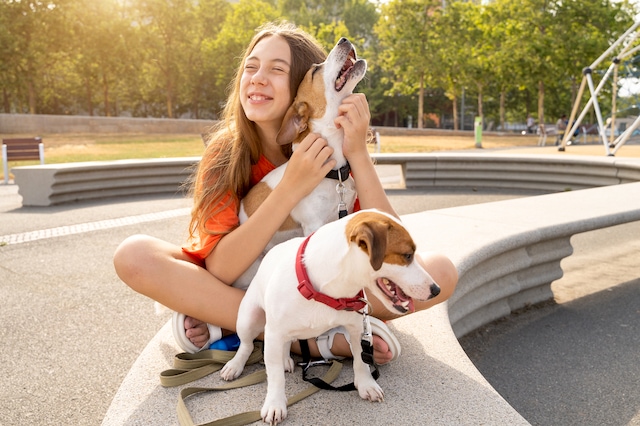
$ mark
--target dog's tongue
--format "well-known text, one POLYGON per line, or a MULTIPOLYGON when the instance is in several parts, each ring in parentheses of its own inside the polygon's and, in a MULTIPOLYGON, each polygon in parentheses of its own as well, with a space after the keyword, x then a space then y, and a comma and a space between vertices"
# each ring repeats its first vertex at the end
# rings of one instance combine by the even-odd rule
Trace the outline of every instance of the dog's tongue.
POLYGON ((378 287, 384 292, 391 301, 394 307, 401 313, 413 312, 415 308, 412 298, 405 294, 399 286, 386 278, 378 278, 377 283, 378 287))
POLYGON ((355 55, 354 51, 351 51, 342 68, 335 82, 335 87, 338 92, 343 88, 346 83, 349 74, 355 62, 355 55))

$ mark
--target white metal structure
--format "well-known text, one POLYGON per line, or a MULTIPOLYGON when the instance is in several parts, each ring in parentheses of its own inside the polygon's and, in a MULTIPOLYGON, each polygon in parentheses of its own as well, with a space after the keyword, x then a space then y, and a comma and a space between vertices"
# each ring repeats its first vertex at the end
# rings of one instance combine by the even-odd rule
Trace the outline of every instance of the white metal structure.
POLYGON ((613 156, 626 143, 633 133, 640 125, 640 116, 624 132, 617 137, 613 136, 615 132, 611 131, 608 142, 605 131, 605 125, 598 101, 598 96, 608 79, 612 76, 612 114, 611 121, 607 123, 611 129, 615 129, 617 88, 618 80, 618 68, 621 61, 640 50, 640 46, 633 44, 638 36, 640 21, 635 23, 595 61, 589 67, 583 68, 583 78, 568 122, 573 124, 567 128, 558 151, 565 151, 568 142, 589 110, 593 106, 597 120, 598 134, 608 156, 613 156), (619 47, 619 53, 613 57, 612 61, 597 87, 595 87, 592 76, 593 71, 608 57, 614 54, 619 47), (591 96, 577 119, 575 119, 586 87, 587 85, 591 96))

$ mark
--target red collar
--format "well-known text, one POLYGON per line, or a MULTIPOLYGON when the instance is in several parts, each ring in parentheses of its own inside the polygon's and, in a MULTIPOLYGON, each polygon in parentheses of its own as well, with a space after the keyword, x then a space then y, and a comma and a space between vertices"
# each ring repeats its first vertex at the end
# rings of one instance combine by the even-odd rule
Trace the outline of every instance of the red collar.
POLYGON ((357 311, 363 309, 366 305, 364 293, 362 289, 354 298, 343 298, 335 299, 323 293, 316 291, 311 283, 302 259, 308 242, 311 236, 310 234, 302 243, 298 251, 296 259, 296 271, 298 282, 298 290, 305 298, 309 300, 313 299, 337 310, 342 310, 357 311))

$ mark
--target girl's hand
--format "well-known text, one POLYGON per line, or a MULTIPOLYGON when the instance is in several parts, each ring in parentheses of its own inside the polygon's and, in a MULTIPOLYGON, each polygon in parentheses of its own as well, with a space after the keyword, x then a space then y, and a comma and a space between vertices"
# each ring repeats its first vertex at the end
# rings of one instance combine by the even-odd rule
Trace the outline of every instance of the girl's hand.
POLYGON ((298 145, 290 158, 284 175, 279 185, 287 189, 287 193, 297 198, 298 201, 310 193, 336 164, 335 160, 330 158, 333 153, 333 149, 327 145, 327 141, 319 136, 318 134, 310 133, 298 145))
POLYGON ((368 154, 366 145, 366 141, 369 127, 370 117, 370 112, 368 103, 365 95, 361 93, 356 93, 345 98, 339 108, 339 115, 334 121, 337 128, 343 128, 344 132, 343 153, 348 160, 355 155, 368 154))

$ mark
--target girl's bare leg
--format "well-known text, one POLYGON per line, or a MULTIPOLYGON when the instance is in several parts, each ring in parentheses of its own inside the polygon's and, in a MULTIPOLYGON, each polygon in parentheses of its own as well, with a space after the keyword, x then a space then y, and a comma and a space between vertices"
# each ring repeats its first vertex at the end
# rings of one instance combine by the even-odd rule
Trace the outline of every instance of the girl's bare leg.
MULTIPOLYGON (((192 259, 182 251, 180 247, 153 237, 141 235, 135 235, 126 239, 116 250, 114 257, 114 265, 119 278, 134 290, 155 300, 175 311, 228 330, 235 330, 238 310, 244 291, 232 287, 220 281, 205 269, 193 263, 192 259)), ((186 325, 198 329, 199 321, 186 325)), ((193 332, 189 337, 199 341, 197 333, 193 332)))
MULTIPOLYGON (((136 291, 146 295, 168 307, 189 316, 185 321, 186 336, 197 346, 202 346, 208 339, 208 330, 204 322, 214 324, 228 330, 235 330, 238 308, 244 292, 229 286, 218 280, 206 270, 192 263, 191 259, 178 246, 147 236, 133 236, 124 241, 117 249, 114 258, 117 273, 123 281, 136 291)), ((447 257, 437 254, 420 254, 418 260, 440 286, 442 292, 436 297, 424 302, 416 302, 416 311, 425 309, 447 300, 454 292, 458 277, 455 267, 447 257)), ((374 336, 374 360, 381 365, 391 360, 392 355, 386 342, 378 336, 374 336)), ((374 297, 368 296, 372 307, 372 315, 386 321, 400 316, 390 312, 374 297)), ((343 334, 336 334, 331 352, 337 356, 351 356, 349 344, 343 334)), ((314 340, 310 338, 309 343, 312 356, 316 357, 320 355, 314 340)), ((300 353, 299 345, 295 342, 292 348, 294 352, 300 353)))

